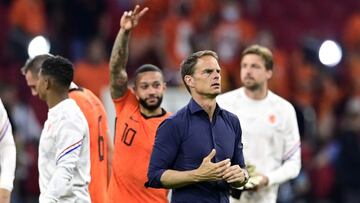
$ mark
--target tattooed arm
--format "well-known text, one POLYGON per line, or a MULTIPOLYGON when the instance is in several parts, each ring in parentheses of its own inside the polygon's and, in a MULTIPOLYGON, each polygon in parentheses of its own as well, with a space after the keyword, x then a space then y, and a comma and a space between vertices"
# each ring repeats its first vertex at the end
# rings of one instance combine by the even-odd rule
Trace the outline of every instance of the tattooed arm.
POLYGON ((127 89, 128 77, 126 71, 126 64, 127 64, 129 48, 128 47, 130 35, 131 30, 137 25, 140 18, 147 12, 148 8, 146 7, 141 10, 138 4, 132 11, 125 11, 120 21, 120 29, 116 38, 112 51, 110 61, 110 87, 111 97, 114 99, 122 97, 125 93, 127 89))

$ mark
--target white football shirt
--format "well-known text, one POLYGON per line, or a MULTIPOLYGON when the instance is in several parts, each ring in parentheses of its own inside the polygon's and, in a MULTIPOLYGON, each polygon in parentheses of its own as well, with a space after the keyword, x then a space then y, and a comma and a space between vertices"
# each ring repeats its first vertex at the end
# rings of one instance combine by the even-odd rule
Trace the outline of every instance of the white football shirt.
POLYGON ((16 162, 16 152, 15 145, 12 132, 12 128, 6 111, 1 100, 0 101, 0 188, 10 191, 13 189, 13 184, 15 172, 16 162))
POLYGON ((48 116, 41 134, 39 146, 39 156, 38 167, 39 167, 40 203, 59 202, 73 202, 86 203, 91 202, 88 190, 88 185, 90 181, 90 166, 89 131, 87 122, 82 112, 73 99, 66 99, 50 109, 49 108, 48 116))
POLYGON ((247 164, 255 165, 257 171, 265 175, 269 178, 269 186, 257 192, 243 192, 239 202, 244 203, 276 203, 278 185, 297 176, 301 168, 300 147, 300 139, 296 115, 294 108, 289 102, 270 91, 264 99, 260 100, 253 100, 246 95, 243 87, 218 96, 217 99, 219 106, 237 115, 240 121, 242 132, 242 139, 245 162, 247 164))

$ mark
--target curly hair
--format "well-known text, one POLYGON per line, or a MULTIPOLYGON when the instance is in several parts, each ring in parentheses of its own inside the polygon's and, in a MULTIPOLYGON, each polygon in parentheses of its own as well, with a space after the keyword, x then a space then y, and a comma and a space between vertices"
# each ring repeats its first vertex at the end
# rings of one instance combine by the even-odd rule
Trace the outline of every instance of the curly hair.
POLYGON ((42 75, 46 75, 54 79, 58 85, 68 88, 73 79, 74 72, 73 68, 73 64, 67 59, 60 56, 55 56, 47 59, 42 63, 40 74, 41 73, 42 75))

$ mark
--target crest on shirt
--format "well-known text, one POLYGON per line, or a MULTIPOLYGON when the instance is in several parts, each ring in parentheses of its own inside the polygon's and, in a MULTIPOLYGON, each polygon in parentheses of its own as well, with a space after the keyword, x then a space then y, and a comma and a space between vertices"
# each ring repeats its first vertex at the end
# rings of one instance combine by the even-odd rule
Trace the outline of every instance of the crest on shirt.
POLYGON ((275 125, 277 122, 277 117, 273 114, 269 114, 268 116, 268 120, 271 125, 275 125))

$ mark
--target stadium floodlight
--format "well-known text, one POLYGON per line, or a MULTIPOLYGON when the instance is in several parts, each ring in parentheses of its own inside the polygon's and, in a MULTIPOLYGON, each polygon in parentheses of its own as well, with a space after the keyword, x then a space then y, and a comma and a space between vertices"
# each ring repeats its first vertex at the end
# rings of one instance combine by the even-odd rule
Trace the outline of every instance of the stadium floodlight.
POLYGON ((32 58, 38 55, 43 54, 48 54, 50 50, 50 43, 45 37, 41 36, 37 36, 31 40, 28 46, 28 54, 30 58, 32 58))
POLYGON ((319 50, 318 54, 320 62, 324 65, 328 67, 334 67, 337 65, 338 65, 342 58, 342 52, 341 48, 337 42, 331 40, 327 40, 323 42, 319 49, 319 50))

